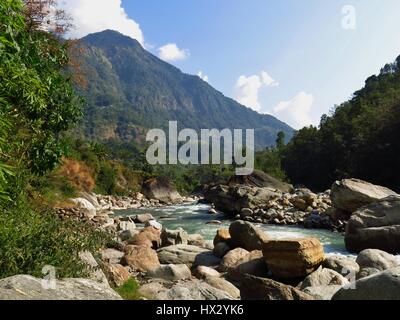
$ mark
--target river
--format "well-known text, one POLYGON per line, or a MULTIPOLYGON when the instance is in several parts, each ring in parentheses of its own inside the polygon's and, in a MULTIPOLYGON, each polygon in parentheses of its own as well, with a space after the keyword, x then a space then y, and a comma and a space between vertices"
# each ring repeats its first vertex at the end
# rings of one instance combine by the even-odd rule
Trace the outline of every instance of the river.
MULTIPOLYGON (((155 208, 148 208, 129 210, 124 210, 117 213, 118 216, 126 216, 144 213, 151 213, 165 228, 174 230, 180 227, 187 231, 190 234, 202 234, 206 240, 213 240, 217 230, 224 227, 228 228, 232 220, 227 220, 225 215, 220 214, 216 215, 207 214, 211 206, 204 204, 187 204, 183 205, 155 208), (213 220, 217 220, 222 221, 222 225, 205 224, 213 220)), ((325 230, 306 229, 296 226, 280 226, 257 224, 256 225, 261 228, 272 238, 278 239, 287 238, 297 238, 313 236, 319 239, 323 245, 326 253, 331 253, 349 255, 345 248, 344 239, 343 235, 325 230)))

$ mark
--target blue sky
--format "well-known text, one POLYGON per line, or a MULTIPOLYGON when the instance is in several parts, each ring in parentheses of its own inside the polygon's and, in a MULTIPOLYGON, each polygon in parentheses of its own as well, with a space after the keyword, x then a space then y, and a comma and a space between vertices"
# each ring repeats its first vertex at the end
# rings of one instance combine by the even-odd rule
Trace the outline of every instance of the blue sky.
POLYGON ((366 78, 379 72, 380 68, 400 55, 400 0, 331 0, 327 1, 313 0, 134 0, 97 0, 98 9, 91 8, 93 17, 85 20, 85 26, 81 25, 79 20, 84 18, 82 6, 92 0, 63 0, 74 10, 80 34, 98 31, 102 28, 113 28, 139 39, 148 50, 175 65, 187 73, 196 74, 200 71, 207 76, 210 84, 226 95, 234 98, 261 113, 273 114, 297 128, 310 124, 318 124, 322 114, 329 112, 334 106, 350 98, 352 93, 362 87, 366 78), (101 2, 124 8, 126 15, 123 19, 130 21, 118 21, 118 16, 114 17, 111 13, 113 9, 104 7, 105 15, 101 14, 101 2))

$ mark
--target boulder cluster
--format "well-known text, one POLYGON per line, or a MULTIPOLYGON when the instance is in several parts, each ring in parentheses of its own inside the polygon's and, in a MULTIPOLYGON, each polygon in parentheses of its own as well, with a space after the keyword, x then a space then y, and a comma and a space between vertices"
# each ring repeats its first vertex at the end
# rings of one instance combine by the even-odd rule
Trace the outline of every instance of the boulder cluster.
POLYGON ((395 254, 400 253, 400 195, 389 189, 356 179, 347 179, 335 182, 330 190, 320 193, 315 193, 305 188, 291 189, 289 185, 272 181, 261 175, 265 179, 260 179, 260 175, 257 171, 256 177, 246 179, 247 184, 235 184, 236 180, 231 180, 231 184, 225 185, 209 186, 205 188, 205 199, 217 209, 236 219, 256 223, 280 225, 298 225, 312 229, 326 229, 345 234, 346 248, 353 253, 358 253, 365 249, 379 249, 395 254))

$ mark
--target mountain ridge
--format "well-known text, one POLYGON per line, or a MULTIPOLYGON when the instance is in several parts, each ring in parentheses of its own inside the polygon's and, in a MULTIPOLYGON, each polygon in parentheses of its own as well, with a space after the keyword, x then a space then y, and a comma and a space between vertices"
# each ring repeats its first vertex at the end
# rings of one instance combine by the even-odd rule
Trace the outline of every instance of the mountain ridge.
POLYGON ((256 145, 259 149, 274 145, 278 131, 284 131, 288 140, 294 131, 290 126, 272 116, 260 114, 227 97, 197 76, 186 74, 176 67, 160 59, 143 48, 136 40, 112 30, 106 30, 101 32, 88 35, 80 40, 81 44, 84 48, 83 69, 88 78, 88 88, 80 92, 86 97, 87 103, 82 131, 85 136, 95 140, 120 139, 125 141, 135 139, 143 135, 147 128, 166 128, 168 121, 178 121, 180 128, 207 129, 256 129, 256 145))

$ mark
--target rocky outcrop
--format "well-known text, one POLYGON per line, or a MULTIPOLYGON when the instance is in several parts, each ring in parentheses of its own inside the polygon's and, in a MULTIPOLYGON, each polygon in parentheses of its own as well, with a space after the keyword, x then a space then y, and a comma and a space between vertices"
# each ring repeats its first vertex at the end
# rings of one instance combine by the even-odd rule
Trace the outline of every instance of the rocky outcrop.
POLYGON ((220 259, 214 256, 210 250, 203 248, 194 246, 186 245, 174 245, 176 246, 171 246, 160 249, 157 253, 160 261, 163 264, 184 264, 191 268, 194 266, 218 266, 220 262, 220 259))
POLYGON ((247 275, 243 279, 241 283, 240 290, 242 300, 313 300, 313 297, 293 287, 274 281, 274 280, 247 275))
POLYGON ((261 250, 263 246, 263 244, 269 240, 268 236, 261 230, 256 228, 251 224, 247 222, 241 221, 236 221, 231 224, 229 229, 229 233, 231 237, 230 242, 230 246, 236 248, 242 248, 248 251, 261 250))
POLYGON ((95 206, 90 202, 86 199, 82 198, 77 198, 75 199, 71 199, 72 202, 85 213, 87 218, 91 219, 95 217, 97 212, 97 210, 95 206))
POLYGON ((0 300, 122 300, 122 298, 113 290, 108 286, 91 280, 83 279, 72 279, 54 280, 54 283, 47 283, 46 280, 40 279, 25 275, 19 275, 0 280, 0 300))
POLYGON ((160 177, 162 178, 152 178, 144 182, 142 188, 142 193, 149 199, 154 199, 159 201, 163 203, 177 203, 182 201, 182 197, 178 192, 173 184, 166 178, 160 177))
POLYGON ((364 278, 377 273, 390 269, 394 268, 400 265, 400 262, 396 258, 396 257, 383 251, 374 249, 368 249, 361 252, 358 256, 356 262, 360 266, 360 270, 356 277, 359 279, 364 278))
POLYGON ((357 253, 365 249, 379 249, 391 253, 400 253, 400 196, 391 196, 384 199, 361 208, 354 213, 348 223, 346 230, 345 241, 348 251, 357 253))
POLYGON ((265 188, 269 188, 277 190, 284 193, 292 193, 294 190, 293 186, 277 179, 263 172, 258 170, 254 170, 252 174, 247 176, 234 176, 229 180, 228 185, 230 186, 239 185, 243 185, 252 187, 265 188))
POLYGON ((341 181, 337 181, 332 185, 331 192, 331 198, 333 206, 339 209, 341 209, 349 212, 353 212, 360 208, 364 206, 397 194, 395 192, 387 188, 380 186, 374 185, 370 183, 360 180, 356 179, 346 179, 341 181))
POLYGON ((274 189, 268 188, 261 188, 238 185, 232 186, 219 185, 221 186, 211 187, 205 191, 205 199, 211 203, 213 203, 217 209, 230 214, 235 214, 240 213, 243 208, 253 209, 259 206, 261 206, 267 203, 271 200, 277 199, 282 195, 274 189))
POLYGON ((314 238, 306 238, 304 239, 274 240, 266 242, 263 246, 263 253, 265 261, 269 269, 276 278, 300 278, 312 273, 321 265, 324 260, 324 250, 319 240, 314 238))
POLYGON ((156 252, 149 247, 145 245, 138 246, 132 245, 128 245, 125 249, 125 255, 122 260, 122 264, 130 267, 134 270, 140 272, 147 272, 156 269, 160 267, 160 263, 156 252))
POLYGON ((400 300, 400 267, 397 267, 356 281, 354 287, 350 289, 342 288, 333 296, 332 300, 400 300))

